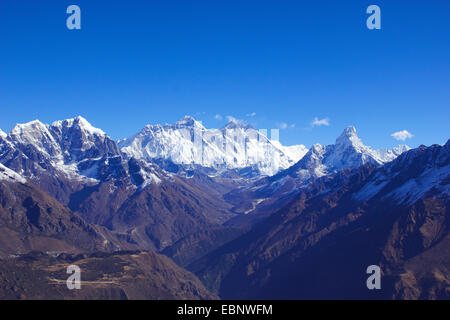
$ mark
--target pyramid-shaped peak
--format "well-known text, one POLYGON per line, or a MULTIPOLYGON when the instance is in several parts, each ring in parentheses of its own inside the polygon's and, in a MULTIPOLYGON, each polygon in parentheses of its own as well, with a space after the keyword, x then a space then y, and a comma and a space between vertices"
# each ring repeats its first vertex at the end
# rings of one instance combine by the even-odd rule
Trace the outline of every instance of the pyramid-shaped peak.
POLYGON ((363 146, 362 142, 359 138, 357 134, 356 128, 353 126, 347 126, 341 134, 336 140, 336 145, 348 145, 359 146, 363 146))
POLYGON ((357 132, 355 127, 353 126, 349 126, 345 128, 340 137, 350 137, 357 136, 357 132))

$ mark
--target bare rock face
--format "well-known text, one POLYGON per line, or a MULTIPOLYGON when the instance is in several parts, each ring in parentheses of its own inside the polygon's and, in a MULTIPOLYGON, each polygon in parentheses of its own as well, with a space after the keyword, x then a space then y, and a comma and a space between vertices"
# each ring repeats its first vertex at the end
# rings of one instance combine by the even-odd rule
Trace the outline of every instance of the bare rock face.
POLYGON ((35 251, 28 254, 0 260, 0 299, 59 299, 144 300, 173 300, 204 300, 217 299, 217 296, 209 292, 193 274, 179 267, 167 257, 149 252, 123 252, 111 254, 97 254, 72 256, 66 254, 55 257, 51 255, 35 251), (79 266, 81 273, 81 288, 77 290, 69 290, 65 284, 68 276, 66 268, 71 265, 79 266))

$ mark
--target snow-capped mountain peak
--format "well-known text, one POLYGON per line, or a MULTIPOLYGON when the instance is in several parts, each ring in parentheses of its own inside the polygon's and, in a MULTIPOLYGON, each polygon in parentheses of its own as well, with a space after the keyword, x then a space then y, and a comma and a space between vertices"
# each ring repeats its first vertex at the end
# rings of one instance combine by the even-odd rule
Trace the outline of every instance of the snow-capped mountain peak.
MULTIPOLYGON (((355 159, 359 166, 367 162, 371 162, 380 165, 391 161, 404 152, 411 149, 406 145, 399 145, 398 147, 391 149, 384 149, 374 150, 371 146, 366 146, 358 136, 354 126, 348 126, 336 140, 333 152, 336 156, 334 160, 337 160, 337 167, 339 162, 347 156, 356 155, 361 160, 355 159)), ((344 162, 341 166, 345 167, 354 167, 344 162)))
POLYGON ((357 149, 361 149, 365 146, 364 145, 359 137, 358 137, 356 129, 354 126, 348 126, 336 140, 336 145, 346 147, 351 146, 357 149))
POLYGON ((9 135, 10 139, 24 145, 31 145, 50 156, 56 156, 60 155, 69 148, 76 148, 82 150, 86 150, 94 146, 98 139, 103 141, 107 135, 103 131, 92 126, 87 120, 80 116, 75 118, 57 121, 53 122, 51 126, 36 120, 23 124, 18 124, 14 127, 9 135))
POLYGON ((326 147, 326 156, 325 154, 323 164, 334 172, 344 168, 354 168, 369 162, 377 164, 382 164, 383 162, 378 153, 374 151, 371 147, 365 146, 362 141, 358 136, 354 126, 348 126, 336 140, 335 144, 326 147))
POLYGON ((346 127, 341 134, 337 139, 338 140, 345 138, 349 138, 349 139, 354 137, 358 138, 356 128, 352 125, 347 127, 346 127))
POLYGON ((52 123, 52 126, 55 127, 62 129, 63 128, 75 128, 84 132, 89 135, 93 135, 104 136, 107 134, 105 132, 98 128, 93 127, 86 119, 81 116, 77 116, 77 117, 69 119, 56 121, 52 123))
POLYGON ((365 146, 358 136, 355 128, 351 126, 346 128, 336 140, 335 144, 325 146, 320 144, 313 145, 303 158, 290 168, 282 171, 270 179, 266 182, 256 182, 256 189, 248 188, 254 190, 258 190, 265 196, 272 194, 281 189, 286 193, 296 190, 308 184, 313 180, 326 175, 334 174, 345 168, 353 169, 370 162, 378 167, 393 160, 402 152, 410 148, 406 146, 400 146, 394 150, 373 150, 371 147, 365 146))
POLYGON ((49 126, 43 123, 38 120, 34 120, 23 124, 16 124, 12 130, 9 135, 10 140, 21 144, 26 146, 27 145, 34 146, 38 150, 43 153, 49 156, 56 156, 62 153, 61 152, 56 141, 55 141, 54 137, 49 130, 49 126))
POLYGON ((1 138, 5 139, 7 136, 7 134, 3 131, 0 129, 0 138, 1 138))
POLYGON ((294 147, 285 147, 273 142, 252 127, 232 119, 229 124, 220 129, 206 129, 201 123, 190 116, 186 116, 175 124, 162 126, 158 125, 152 126, 147 126, 137 134, 127 139, 120 141, 119 145, 122 151, 131 157, 138 159, 150 161, 154 159, 167 159, 177 164, 188 165, 198 165, 218 170, 231 169, 241 169, 249 167, 255 168, 264 175, 272 175, 279 171, 292 165, 305 153, 304 148, 294 147))
POLYGON ((121 153, 116 143, 107 136, 103 131, 92 126, 87 120, 80 116, 73 118, 64 120, 56 121, 49 125, 36 120, 23 124, 17 124, 2 145, 8 144, 8 148, 5 147, 1 149, 4 154, 8 153, 13 157, 13 149, 20 150, 25 159, 39 160, 34 166, 23 166, 18 162, 17 167, 19 172, 28 177, 32 177, 36 175, 36 170, 49 170, 50 167, 54 168, 58 173, 77 179, 96 178, 99 173, 100 166, 107 163, 109 158, 116 157, 120 157, 121 153))
POLYGON ((204 127, 200 121, 198 121, 191 116, 187 115, 185 117, 177 122, 176 121, 175 127, 182 128, 188 127, 189 128, 193 128, 204 129, 204 127))
POLYGON ((47 126, 38 120, 34 120, 26 123, 18 124, 15 125, 11 132, 12 135, 18 136, 27 135, 38 132, 45 131, 47 126))
POLYGON ((392 161, 398 157, 398 156, 407 151, 411 150, 412 149, 408 146, 403 144, 404 145, 399 145, 399 146, 392 149, 383 149, 375 150, 373 151, 375 156, 379 158, 382 163, 386 163, 392 161))

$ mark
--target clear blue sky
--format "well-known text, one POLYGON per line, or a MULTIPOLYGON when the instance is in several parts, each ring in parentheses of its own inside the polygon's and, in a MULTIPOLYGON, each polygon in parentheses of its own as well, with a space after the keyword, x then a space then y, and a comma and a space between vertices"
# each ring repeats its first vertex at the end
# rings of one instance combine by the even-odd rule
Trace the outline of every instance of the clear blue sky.
POLYGON ((81 115, 114 138, 126 137, 141 129, 145 124, 172 123, 189 114, 203 121, 207 127, 219 127, 225 124, 228 115, 247 120, 258 128, 276 128, 286 122, 287 128, 280 132, 281 142, 288 144, 332 143, 345 126, 354 124, 364 142, 375 147, 391 147, 400 143, 389 136, 396 131, 407 130, 415 136, 405 142, 414 147, 420 144, 444 143, 449 137, 450 77, 450 1, 446 0, 303 1, 224 0, 204 1, 96 1, 0 0, 0 128, 7 132, 16 124, 38 119, 45 122, 81 115), (66 7, 71 4, 79 5, 82 12, 82 30, 72 32, 66 28, 66 7), (370 31, 366 27, 366 9, 372 3, 381 7, 382 29, 370 31), (315 116, 319 119, 329 118, 329 126, 310 126, 315 116), (216 114, 222 115, 222 120, 215 119, 216 114))

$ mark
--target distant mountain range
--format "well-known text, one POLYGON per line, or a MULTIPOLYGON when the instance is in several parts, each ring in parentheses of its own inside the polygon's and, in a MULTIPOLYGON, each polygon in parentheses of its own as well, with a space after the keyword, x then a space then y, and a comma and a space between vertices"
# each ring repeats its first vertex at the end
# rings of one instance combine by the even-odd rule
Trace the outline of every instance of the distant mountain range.
POLYGON ((288 168, 299 160, 307 151, 305 145, 299 145, 287 147, 282 145, 277 141, 270 140, 265 135, 248 125, 235 120, 230 121, 227 125, 220 129, 207 129, 199 122, 189 116, 187 116, 173 125, 163 125, 147 126, 134 136, 119 142, 122 151, 130 157, 142 160, 167 159, 177 164, 194 165, 211 168, 221 171, 229 169, 240 169, 251 168, 264 175, 273 175, 281 169, 288 168))
MULTIPOLYGON (((157 298, 158 292, 169 298, 244 298, 381 298, 408 299, 448 298, 450 254, 448 250, 449 144, 411 149, 404 145, 391 149, 375 150, 363 144, 353 127, 347 127, 331 146, 315 145, 308 150, 304 145, 285 146, 248 125, 235 120, 220 129, 207 129, 192 117, 187 116, 175 124, 147 126, 130 138, 116 141, 81 117, 44 124, 38 121, 16 125, 9 134, 0 131, 0 272, 17 263, 24 274, 46 269, 51 265, 92 258, 89 268, 101 268, 109 263, 116 266, 122 275, 113 289, 92 288, 89 294, 77 298, 101 297, 157 298), (368 292, 363 278, 367 276, 362 270, 368 263, 381 265, 387 286, 383 292, 368 292), (154 268, 167 270, 158 277, 158 288, 140 287, 129 281, 128 272, 151 278, 155 271, 144 266, 150 259, 154 268), (169 274, 190 278, 190 286, 176 281, 169 274), (143 263, 139 270, 130 267, 139 261, 143 263), (186 268, 202 279, 203 285, 190 272, 181 268, 186 268), (169 256, 149 255, 148 251, 169 256)), ((13 287, 0 287, 0 297, 24 297, 25 283, 13 287)), ((11 281, 6 270, 0 283, 11 281)), ((46 298, 36 291, 28 298, 46 298)), ((61 297, 62 292, 57 290, 47 297, 61 297)))

